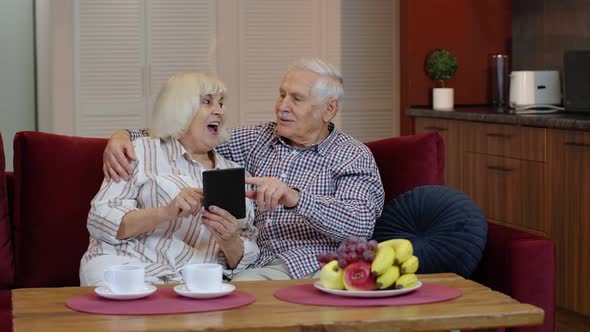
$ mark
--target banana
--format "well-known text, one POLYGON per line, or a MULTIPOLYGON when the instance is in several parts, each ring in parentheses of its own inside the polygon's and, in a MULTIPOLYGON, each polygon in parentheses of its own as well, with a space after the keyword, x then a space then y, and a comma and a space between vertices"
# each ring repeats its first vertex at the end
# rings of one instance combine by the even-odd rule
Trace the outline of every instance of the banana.
POLYGON ((388 288, 393 285, 400 275, 400 271, 399 267, 395 265, 391 265, 383 274, 377 277, 376 282, 376 288, 379 289, 384 289, 388 288))
POLYGON ((380 247, 377 249, 375 257, 371 265, 372 274, 376 276, 381 275, 390 267, 392 266, 396 256, 394 248, 386 245, 385 247, 380 247))
POLYGON ((410 274, 404 274, 400 276, 397 280, 395 284, 395 289, 411 288, 417 284, 418 280, 417 276, 413 273, 408 273, 410 274))
POLYGON ((378 250, 383 247, 389 246, 394 248, 396 255, 395 261, 394 263, 399 265, 409 258, 413 255, 413 248, 412 244, 409 240, 405 239, 391 239, 386 241, 380 242, 378 245, 378 250))
POLYGON ((419 265, 419 261, 417 257, 413 255, 411 257, 407 259, 401 264, 400 269, 402 274, 413 273, 415 273, 418 269, 419 265))

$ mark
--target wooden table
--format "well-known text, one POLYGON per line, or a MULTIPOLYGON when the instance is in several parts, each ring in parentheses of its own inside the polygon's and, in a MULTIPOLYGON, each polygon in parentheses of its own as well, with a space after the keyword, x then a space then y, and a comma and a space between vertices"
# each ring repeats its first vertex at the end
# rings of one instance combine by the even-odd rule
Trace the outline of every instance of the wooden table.
POLYGON ((528 304, 523 304, 503 294, 453 274, 420 275, 422 282, 439 283, 460 289, 464 295, 451 301, 429 304, 405 306, 353 308, 349 307, 327 307, 292 304, 278 300, 272 295, 276 290, 288 286, 313 282, 308 280, 236 282, 237 289, 254 294, 257 301, 245 307, 225 311, 171 315, 136 316, 95 315, 72 311, 63 304, 70 297, 94 291, 90 287, 14 289, 12 294, 13 300, 13 322, 15 331, 82 331, 86 332, 111 330, 116 331, 320 331, 432 331, 538 325, 543 322, 543 310, 528 304))

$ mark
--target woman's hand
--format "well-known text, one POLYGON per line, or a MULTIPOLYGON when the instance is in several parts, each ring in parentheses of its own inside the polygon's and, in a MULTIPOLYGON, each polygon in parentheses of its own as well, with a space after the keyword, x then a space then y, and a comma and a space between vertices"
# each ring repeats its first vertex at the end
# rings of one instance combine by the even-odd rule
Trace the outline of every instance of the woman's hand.
POLYGON ((199 211, 203 205, 203 192, 201 188, 191 188, 187 187, 182 189, 172 201, 165 207, 166 213, 168 220, 173 220, 179 217, 185 217, 191 215, 196 215, 199 211))
POLYGON ((216 206, 210 206, 209 211, 205 210, 203 211, 201 220, 203 224, 216 239, 224 253, 227 263, 230 268, 235 268, 238 264, 243 254, 243 242, 240 236, 241 229, 238 220, 227 211, 216 206))
POLYGON ((119 182, 120 178, 121 177, 128 180, 130 175, 133 173, 133 168, 128 160, 137 160, 134 150, 134 147, 127 131, 119 130, 111 136, 103 153, 103 172, 107 180, 113 179, 115 182, 119 182))

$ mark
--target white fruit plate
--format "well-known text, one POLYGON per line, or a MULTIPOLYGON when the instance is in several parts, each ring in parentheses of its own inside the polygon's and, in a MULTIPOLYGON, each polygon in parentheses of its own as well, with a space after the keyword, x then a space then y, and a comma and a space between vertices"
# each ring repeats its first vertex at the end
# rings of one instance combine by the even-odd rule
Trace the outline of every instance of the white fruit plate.
POLYGON ((356 291, 343 290, 339 290, 331 289, 323 287, 320 281, 316 281, 313 285, 316 288, 324 292, 335 295, 349 297, 355 297, 372 298, 397 296, 411 292, 421 287, 422 283, 419 281, 414 287, 401 289, 385 290, 356 291))

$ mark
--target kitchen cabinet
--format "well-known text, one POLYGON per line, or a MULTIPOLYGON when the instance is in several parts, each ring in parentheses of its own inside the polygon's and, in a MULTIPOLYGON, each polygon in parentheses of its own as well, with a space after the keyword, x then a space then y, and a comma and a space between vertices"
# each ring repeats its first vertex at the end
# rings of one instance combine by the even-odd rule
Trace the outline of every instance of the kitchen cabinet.
POLYGON ((510 125, 468 122, 462 124, 461 137, 464 149, 463 169, 464 181, 463 191, 471 197, 484 211, 488 220, 543 235, 547 235, 545 195, 546 191, 545 178, 546 166, 545 143, 546 129, 510 125))
POLYGON ((445 140, 445 181, 448 186, 465 192, 482 208, 488 220, 544 236, 547 236, 546 217, 546 187, 545 180, 546 164, 545 129, 444 119, 424 118, 415 118, 416 133, 428 131, 436 131, 442 134, 445 140))
POLYGON ((590 279, 590 133, 589 118, 578 114, 561 114, 557 117, 530 116, 520 117, 481 108, 475 108, 470 110, 461 110, 450 113, 416 109, 416 133, 432 130, 439 131, 445 137, 446 157, 446 174, 454 174, 452 186, 466 193, 481 207, 489 221, 551 238, 556 244, 556 303, 560 307, 590 316, 590 288, 587 284, 590 279), (530 123, 535 125, 517 124, 513 122, 530 123))
POLYGON ((460 127, 460 121, 428 118, 417 118, 415 122, 416 130, 417 133, 432 131, 437 131, 443 136, 445 143, 445 184, 460 191, 462 186, 461 167, 461 150, 460 127))
POLYGON ((545 223, 545 164, 509 158, 484 155, 465 151, 464 163, 464 186, 463 191, 473 199, 484 211, 488 220, 543 235, 547 235, 545 223))
POLYGON ((550 237, 556 242, 557 258, 556 262, 557 292, 557 305, 590 316, 590 288, 587 283, 590 278, 590 132, 555 130, 549 130, 548 141, 549 193, 548 198, 550 229, 550 237))

